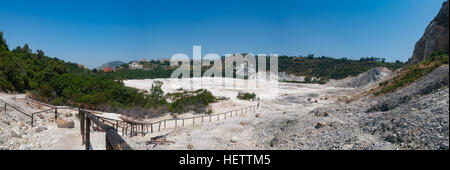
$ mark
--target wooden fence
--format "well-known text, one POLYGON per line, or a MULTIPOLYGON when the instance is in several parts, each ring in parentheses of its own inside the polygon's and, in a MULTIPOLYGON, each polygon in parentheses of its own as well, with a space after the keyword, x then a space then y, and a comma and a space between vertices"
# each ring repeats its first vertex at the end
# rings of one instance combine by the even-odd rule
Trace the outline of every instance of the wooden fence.
POLYGON ((85 146, 86 151, 87 150, 92 150, 92 146, 90 140, 91 121, 92 122, 97 126, 97 127, 106 132, 105 136, 106 146, 106 150, 133 150, 126 142, 117 132, 117 129, 113 127, 106 124, 102 121, 96 116, 88 111, 79 109, 80 125, 80 129, 82 136, 82 142, 85 146))
POLYGON ((0 99, 0 101, 4 103, 4 111, 6 115, 7 107, 8 106, 31 118, 31 126, 33 126, 34 118, 36 114, 45 113, 54 110, 55 122, 56 122, 59 114, 57 109, 68 109, 73 110, 77 109, 79 113, 80 127, 80 131, 82 135, 82 144, 84 144, 86 150, 92 150, 92 146, 90 140, 91 129, 105 132, 106 150, 133 150, 118 133, 121 129, 122 136, 129 137, 127 136, 144 135, 150 133, 158 132, 169 127, 172 122, 172 127, 176 128, 180 126, 185 126, 185 122, 192 121, 192 125, 199 123, 218 121, 249 112, 250 111, 258 110, 260 103, 242 108, 220 113, 214 114, 197 116, 186 118, 178 118, 166 119, 154 122, 141 122, 130 119, 119 120, 102 117, 94 115, 102 112, 86 109, 88 108, 95 109, 95 106, 90 106, 76 103, 75 105, 78 105, 78 108, 73 108, 73 106, 55 106, 45 103, 46 99, 33 96, 27 96, 25 99, 47 107, 51 109, 44 110, 28 114, 14 106, 0 99))
POLYGON ((4 113, 7 114, 7 108, 8 106, 13 109, 26 116, 30 118, 31 119, 30 124, 33 128, 34 124, 34 118, 36 114, 48 112, 54 110, 55 120, 56 122, 58 115, 58 107, 56 106, 50 106, 52 105, 46 106, 52 108, 50 109, 44 110, 36 112, 30 113, 26 113, 15 106, 12 105, 3 100, 0 99, 0 102, 4 103, 4 113))
POLYGON ((166 119, 154 122, 148 123, 141 123, 130 121, 125 120, 122 129, 122 135, 127 137, 130 136, 134 136, 140 134, 143 136, 149 133, 158 132, 169 127, 167 125, 171 123, 174 128, 181 127, 185 126, 185 122, 190 121, 194 126, 196 123, 202 123, 207 122, 218 121, 222 119, 232 118, 234 114, 234 116, 256 110, 259 108, 259 102, 258 104, 246 107, 225 112, 214 114, 197 116, 186 118, 180 118, 166 119))
MULTIPOLYGON (((229 118, 258 109, 260 103, 257 104, 225 112, 214 114, 197 116, 186 118, 178 118, 166 119, 154 122, 141 122, 131 118, 127 119, 126 118, 121 120, 107 118, 94 115, 96 114, 100 114, 103 112, 88 109, 95 109, 95 106, 87 104, 79 103, 71 103, 70 109, 74 110, 75 109, 82 110, 88 112, 95 117, 102 123, 116 129, 116 131, 121 132, 122 136, 126 137, 130 137, 135 136, 141 134, 143 137, 145 134, 157 132, 170 127, 176 128, 185 126, 187 121, 192 122, 192 125, 199 123, 218 121, 229 118)), ((37 96, 30 95, 26 97, 31 101, 38 102, 44 105, 46 104, 40 101, 45 101, 48 99, 37 96)), ((49 108, 50 107, 55 109, 55 119, 57 115, 57 110, 61 106, 54 106, 47 104, 49 108)), ((92 126, 98 130, 105 131, 98 127, 92 126)))

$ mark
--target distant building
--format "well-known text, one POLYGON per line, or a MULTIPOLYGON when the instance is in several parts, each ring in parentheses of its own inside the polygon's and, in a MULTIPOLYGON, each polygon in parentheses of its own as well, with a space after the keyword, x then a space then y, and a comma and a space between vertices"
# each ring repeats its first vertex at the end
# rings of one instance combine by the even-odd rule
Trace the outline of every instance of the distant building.
POLYGON ((87 69, 87 67, 81 64, 78 64, 78 67, 83 69, 87 69))
POLYGON ((104 68, 104 72, 110 72, 114 71, 114 69, 110 67, 109 68, 108 66, 104 68))
POLYGON ((142 60, 142 62, 146 62, 147 61, 144 57, 142 60))
POLYGON ((129 68, 132 69, 143 69, 143 66, 137 61, 133 61, 130 65, 129 63, 129 68))

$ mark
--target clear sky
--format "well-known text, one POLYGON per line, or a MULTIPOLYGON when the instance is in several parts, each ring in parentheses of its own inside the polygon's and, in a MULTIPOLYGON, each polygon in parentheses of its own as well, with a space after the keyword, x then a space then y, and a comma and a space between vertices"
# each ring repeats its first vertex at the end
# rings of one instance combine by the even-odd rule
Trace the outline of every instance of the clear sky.
POLYGON ((405 61, 411 56, 415 43, 422 35, 426 27, 438 12, 444 0, 301 0, 294 1, 282 0, 265 1, 223 0, 167 0, 163 1, 149 0, 106 0, 102 1, 88 0, 0 0, 0 31, 4 32, 10 48, 28 43, 33 50, 41 49, 49 56, 83 64, 91 68, 96 67, 108 61, 118 60, 123 61, 169 57, 176 53, 185 53, 192 57, 192 45, 202 45, 202 54, 215 53, 221 55, 232 53, 258 53, 286 55, 306 55, 311 53, 317 56, 345 57, 355 59, 362 57, 383 57, 390 61, 400 60, 405 61))

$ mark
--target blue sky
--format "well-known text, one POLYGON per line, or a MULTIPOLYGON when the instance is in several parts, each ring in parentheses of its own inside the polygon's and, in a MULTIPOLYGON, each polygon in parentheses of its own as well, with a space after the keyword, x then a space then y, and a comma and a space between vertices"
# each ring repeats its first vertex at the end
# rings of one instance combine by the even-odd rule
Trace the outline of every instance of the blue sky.
POLYGON ((279 0, 275 1, 201 0, 186 0, 182 1, 172 0, 161 1, 127 0, 104 0, 100 1, 70 0, 20 0, 2 0, 0 4, 0 31, 4 32, 10 48, 28 43, 33 50, 41 49, 49 56, 83 64, 91 68, 96 67, 108 61, 118 60, 125 61, 169 57, 176 53, 185 53, 192 57, 192 45, 202 45, 202 54, 215 53, 221 55, 232 53, 258 53, 288 55, 306 55, 312 53, 318 56, 345 57, 355 59, 362 57, 383 57, 390 61, 400 60, 405 61, 411 56, 415 43, 422 35, 426 27, 438 12, 444 0, 320 0, 298 1, 279 0))

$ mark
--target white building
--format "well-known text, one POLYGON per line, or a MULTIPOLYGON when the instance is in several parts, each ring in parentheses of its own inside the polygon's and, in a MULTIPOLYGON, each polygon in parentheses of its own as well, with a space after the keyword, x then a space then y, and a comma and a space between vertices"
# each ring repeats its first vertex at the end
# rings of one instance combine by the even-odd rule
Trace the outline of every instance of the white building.
POLYGON ((129 63, 129 68, 132 69, 143 69, 143 66, 137 61, 133 61, 130 65, 129 63))

